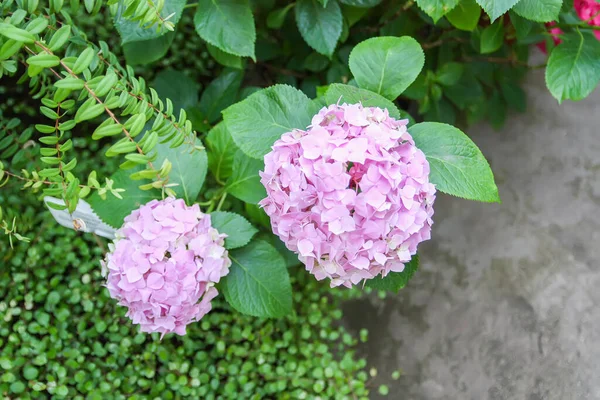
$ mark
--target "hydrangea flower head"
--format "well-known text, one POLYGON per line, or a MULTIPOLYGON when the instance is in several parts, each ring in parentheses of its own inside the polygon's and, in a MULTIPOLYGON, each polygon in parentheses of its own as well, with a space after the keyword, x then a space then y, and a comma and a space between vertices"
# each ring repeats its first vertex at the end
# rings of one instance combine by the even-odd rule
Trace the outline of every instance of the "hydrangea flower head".
POLYGON ((184 336, 188 324, 201 318, 211 310, 211 301, 218 293, 214 285, 228 273, 231 262, 224 247, 224 236, 211 226, 210 215, 201 213, 197 204, 189 207, 180 199, 170 197, 161 201, 153 200, 134 211, 126 218, 124 224, 118 231, 103 266, 107 273, 107 287, 112 297, 128 308, 127 316, 145 332, 176 333, 184 336))
POLYGON ((261 174, 261 182, 266 187, 268 196, 260 203, 270 217, 273 230, 289 249, 299 254, 299 258, 317 279, 331 278, 331 286, 345 285, 349 287, 363 280, 403 271, 404 265, 416 252, 419 243, 430 238, 435 188, 429 181, 429 165, 423 152, 417 148, 406 128, 408 120, 396 120, 390 117, 387 110, 358 104, 333 105, 320 110, 306 131, 296 130, 283 134, 265 157, 265 170, 261 174))

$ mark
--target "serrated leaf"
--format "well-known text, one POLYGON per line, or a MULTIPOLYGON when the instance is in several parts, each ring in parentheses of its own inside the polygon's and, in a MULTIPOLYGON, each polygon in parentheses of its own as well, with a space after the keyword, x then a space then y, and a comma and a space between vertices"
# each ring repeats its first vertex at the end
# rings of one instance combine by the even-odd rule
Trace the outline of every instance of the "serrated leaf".
POLYGON ((341 2, 340 3, 351 6, 361 8, 371 8, 376 6, 382 2, 382 0, 338 0, 341 2))
POLYGON ((410 37, 405 36, 401 37, 380 37, 368 39, 355 46, 350 55, 349 65, 353 75, 360 87, 382 95, 390 100, 394 100, 416 79, 424 65, 425 56, 418 42, 410 37))
POLYGON ((548 89, 558 101, 569 100, 578 101, 588 96, 600 82, 600 43, 591 33, 574 33, 563 36, 563 42, 554 48, 549 58, 545 76, 548 89))
POLYGON ((325 8, 315 0, 299 0, 296 5, 295 10, 296 23, 301 34, 307 44, 318 52, 329 57, 333 55, 336 45, 342 33, 343 23, 343 16, 339 4, 335 1, 330 1, 325 8))
POLYGON ((226 249, 235 249, 246 245, 258 231, 255 227, 242 216, 231 212, 216 211, 211 213, 211 224, 213 228, 217 229, 219 233, 226 234, 225 245, 226 249))
POLYGON ((456 7, 460 0, 417 0, 417 5, 428 15, 432 18, 435 24, 436 22, 450 11, 456 7))
POLYGON ((218 181, 225 181, 231 176, 234 156, 238 149, 226 127, 225 122, 221 122, 211 129, 206 137, 206 144, 209 150, 207 153, 209 168, 218 181))
POLYGON ((229 255, 232 262, 229 274, 223 278, 223 291, 226 299, 233 308, 242 313, 260 317, 282 317, 292 312, 292 295, 289 277, 284 260, 274 247, 266 242, 256 239, 245 247, 231 251, 229 255))
POLYGON ((562 6, 563 0, 521 0, 511 9, 517 14, 526 19, 541 22, 548 22, 557 20, 562 6))
POLYGON ((213 80, 203 92, 198 105, 198 108, 207 119, 209 123, 213 123, 221 118, 221 111, 235 102, 244 74, 242 70, 226 68, 217 78, 213 80))
POLYGON ((487 161, 477 146, 460 130, 450 125, 434 122, 423 122, 409 127, 409 131, 413 138, 417 147, 424 153, 430 165, 430 181, 435 184, 437 189, 445 193, 467 199, 488 202, 499 202, 500 200, 492 172, 487 161))
POLYGON ((239 149, 234 156, 232 173, 225 186, 226 191, 239 199, 248 203, 256 204, 266 197, 266 191, 264 187, 260 182, 259 171, 264 169, 264 162, 250 157, 239 149))
MULTIPOLYGON (((158 25, 148 26, 140 26, 140 21, 129 20, 123 17, 124 8, 120 3, 114 22, 116 28, 120 35, 122 40, 122 44, 133 42, 146 41, 166 35, 169 31, 165 29, 158 30, 158 25)), ((165 0, 163 9, 161 11, 161 17, 165 18, 173 13, 169 21, 176 25, 180 19, 181 15, 186 3, 186 0, 165 0)), ((139 47, 144 44, 138 44, 139 47)))
POLYGON ((221 0, 217 1, 209 0, 199 0, 196 13, 194 17, 194 23, 196 31, 202 39, 228 53, 234 55, 255 58, 255 49, 256 33, 253 16, 248 0, 221 0))
POLYGON ((492 22, 505 13, 521 0, 477 0, 477 2, 489 16, 492 22))
POLYGON ((466 31, 473 31, 478 24, 481 14, 481 8, 475 0, 461 0, 456 7, 446 14, 446 18, 452 25, 458 29, 466 31))
POLYGON ((228 130, 231 134, 236 145, 251 157, 261 159, 270 151, 273 144, 284 133, 297 129, 305 129, 311 122, 312 118, 317 111, 315 106, 305 94, 291 86, 283 85, 276 85, 255 93, 244 100, 231 106, 223 111, 224 119, 228 130))
POLYGON ((404 288, 408 282, 412 277, 418 268, 419 264, 419 259, 418 254, 415 254, 408 263, 405 263, 405 269, 401 272, 390 272, 384 277, 378 276, 374 278, 367 280, 365 286, 378 290, 386 291, 396 293, 398 293, 400 289, 404 288))

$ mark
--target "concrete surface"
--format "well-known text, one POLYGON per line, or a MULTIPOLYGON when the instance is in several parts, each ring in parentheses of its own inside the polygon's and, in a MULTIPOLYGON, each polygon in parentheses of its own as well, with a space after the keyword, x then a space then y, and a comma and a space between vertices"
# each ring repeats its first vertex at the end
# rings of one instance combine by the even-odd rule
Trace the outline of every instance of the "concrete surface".
POLYGON ((379 372, 374 388, 384 380, 392 382, 388 399, 559 400, 600 399, 600 90, 583 102, 558 105, 545 88, 543 70, 528 75, 528 114, 515 114, 500 133, 482 125, 471 129, 470 135, 490 161, 497 178, 503 203, 499 205, 487 205, 439 195, 435 207, 433 239, 420 247, 421 267, 407 287, 397 296, 382 301, 377 299, 354 301, 345 306, 347 325, 353 330, 369 328, 369 341, 360 351, 379 372), (398 368, 404 372, 399 380, 391 381, 390 374, 398 368))

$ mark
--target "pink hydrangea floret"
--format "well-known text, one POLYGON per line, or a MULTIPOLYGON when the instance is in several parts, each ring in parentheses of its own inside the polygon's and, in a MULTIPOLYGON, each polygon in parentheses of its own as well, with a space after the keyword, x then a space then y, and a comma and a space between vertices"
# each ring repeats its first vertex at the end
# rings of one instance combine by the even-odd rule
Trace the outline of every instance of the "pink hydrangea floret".
POLYGON ((112 297, 118 300, 119 304, 128 308, 127 316, 145 332, 176 333, 184 336, 188 324, 201 318, 211 310, 211 301, 218 293, 214 285, 228 273, 231 263, 224 245, 224 236, 212 227, 210 216, 201 212, 197 204, 189 207, 180 199, 170 197, 161 201, 153 200, 134 211, 126 218, 123 226, 119 229, 103 264, 107 277, 106 285, 112 297))
POLYGON ((268 197, 260 203, 271 219, 272 228, 289 249, 299 254, 299 258, 318 280, 330 278, 332 287, 342 285, 349 287, 363 280, 403 271, 404 265, 416 252, 419 243, 430 238, 436 188, 429 181, 429 165, 423 152, 417 148, 406 127, 408 120, 397 120, 390 117, 387 110, 358 104, 333 105, 320 110, 306 131, 296 130, 284 134, 272 147, 272 151, 265 156, 265 170, 261 174, 261 181, 266 188, 268 197))

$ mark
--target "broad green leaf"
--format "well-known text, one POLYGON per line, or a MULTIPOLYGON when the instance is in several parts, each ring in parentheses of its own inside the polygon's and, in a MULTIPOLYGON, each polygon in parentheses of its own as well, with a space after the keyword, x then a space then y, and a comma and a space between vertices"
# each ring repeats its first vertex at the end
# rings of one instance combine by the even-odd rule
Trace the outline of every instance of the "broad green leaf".
POLYGON ((260 182, 259 171, 264 169, 264 165, 263 161, 252 158, 248 156, 240 150, 235 153, 233 162, 232 173, 225 185, 225 190, 229 193, 241 200, 248 203, 256 204, 266 197, 266 191, 264 187, 260 182))
POLYGON ((480 42, 480 50, 481 54, 493 53, 501 48, 504 42, 504 26, 502 21, 498 21, 484 29, 481 35, 480 42))
POLYGON ((306 95, 293 87, 285 85, 274 85, 251 95, 243 101, 233 105, 223 111, 223 115, 227 128, 236 144, 242 151, 251 157, 262 159, 270 150, 275 141, 280 138, 282 134, 297 129, 304 130, 311 122, 312 118, 316 112, 316 108, 306 95))
POLYGON ((550 55, 546 71, 546 84, 553 96, 560 102, 567 100, 578 101, 588 96, 600 82, 600 43, 591 33, 574 33, 563 36, 563 42, 556 47, 550 55))
POLYGON ((291 3, 286 6, 282 8, 277 9, 270 12, 267 17, 267 27, 271 29, 279 29, 282 27, 287 15, 289 11, 296 3, 291 3))
POLYGON ((481 14, 481 9, 475 0, 461 0, 456 7, 446 14, 446 17, 451 24, 458 29, 466 31, 473 31, 478 24, 481 14))
MULTIPOLYGON (((260 234, 255 237, 258 239, 263 240, 271 244, 280 254, 283 258, 286 264, 286 267, 289 268, 297 266, 301 264, 297 254, 289 250, 283 242, 274 234, 265 232, 261 232, 260 234)), ((270 221, 268 217, 264 214, 267 219, 268 227, 270 230, 270 221)), ((259 211, 265 213, 262 209, 258 208, 259 211)))
POLYGON ((249 57, 255 60, 255 48, 256 34, 253 15, 248 0, 199 0, 194 20, 195 28, 200 37, 209 43, 219 48, 225 52, 233 55, 249 57))
POLYGON ((350 55, 349 65, 353 75, 360 87, 382 95, 390 100, 394 100, 416 79, 424 65, 424 54, 418 42, 412 38, 404 36, 405 37, 380 37, 368 39, 355 46, 350 55))
POLYGON ((500 200, 492 172, 487 161, 477 146, 460 130, 450 125, 434 122, 423 122, 409 127, 409 131, 413 138, 417 147, 424 153, 430 165, 430 181, 435 184, 437 189, 445 193, 467 199, 488 202, 499 202, 500 200))
POLYGON ((460 0, 417 0, 417 5, 428 15, 433 19, 434 23, 437 23, 437 21, 449 12, 456 7, 460 0))
POLYGON ((562 6, 563 0, 521 0, 513 7, 512 11, 526 19, 541 22, 548 22, 557 20, 559 14, 562 6))
POLYGON ((340 2, 341 3, 350 6, 362 8, 371 8, 376 6, 382 2, 382 0, 339 0, 340 2))
POLYGON ((242 69, 243 67, 242 60, 239 56, 227 53, 223 51, 217 47, 207 43, 207 49, 211 56, 220 64, 224 66, 233 68, 242 69))
POLYGON ((295 10, 296 22, 299 30, 306 43, 318 52, 329 57, 333 55, 336 45, 342 33, 343 21, 343 16, 339 4, 335 1, 330 1, 325 8, 315 0, 299 0, 296 5, 295 10))
POLYGON ((226 127, 225 122, 220 122, 210 130, 205 140, 209 151, 207 151, 209 168, 217 180, 220 182, 226 181, 231 176, 234 156, 238 149, 226 127))
POLYGON ((262 240, 255 240, 246 246, 228 253, 232 263, 229 274, 223 278, 222 288, 226 299, 233 308, 242 313, 260 317, 282 317, 292 312, 292 292, 288 274, 284 260, 274 247, 262 240))
POLYGON ((445 86, 450 86, 455 85, 459 81, 463 74, 464 70, 464 65, 456 62, 448 62, 440 67, 436 74, 436 81, 445 86))
POLYGON ((212 227, 218 230, 222 234, 226 234, 225 245, 226 249, 235 249, 246 245, 258 231, 250 222, 240 215, 230 212, 217 211, 210 214, 212 227))
POLYGON ((163 58, 167 53, 175 36, 175 32, 169 32, 159 37, 142 41, 134 42, 130 42, 123 45, 123 51, 127 64, 132 65, 143 65, 152 63, 163 58))
POLYGON ((405 269, 401 272, 391 272, 385 277, 378 276, 374 278, 367 280, 365 286, 378 290, 386 291, 396 293, 398 293, 400 289, 404 288, 408 282, 412 277, 418 268, 419 264, 419 259, 418 254, 415 254, 408 263, 405 264, 405 269))
MULTIPOLYGON (((126 19, 122 16, 124 10, 121 2, 114 20, 115 26, 121 37, 122 44, 133 42, 145 41, 157 38, 170 32, 163 28, 159 31, 157 25, 151 26, 140 26, 140 21, 134 21, 126 19)), ((168 20, 176 25, 180 18, 187 0, 164 0, 164 6, 160 14, 164 19, 174 13, 168 20)), ((141 43, 136 45, 143 46, 141 43)))
POLYGON ((152 84, 157 93, 164 102, 168 97, 173 103, 173 111, 176 116, 180 109, 187 109, 195 106, 198 101, 198 95, 199 85, 182 72, 169 69, 164 70, 157 74, 152 84))
POLYGON ((455 85, 444 87, 444 95, 450 99, 460 110, 464 109, 470 105, 484 100, 484 96, 485 94, 481 85, 469 68, 467 68, 458 82, 455 85))
POLYGON ((477 0, 477 2, 489 16, 492 22, 505 13, 521 0, 477 0))
POLYGON ((225 69, 220 75, 209 84, 202 94, 198 108, 206 117, 209 123, 213 123, 221 118, 221 111, 235 102, 244 74, 243 70, 235 69, 225 69))
POLYGON ((515 29, 517 40, 521 41, 527 37, 533 28, 534 22, 529 20, 525 19, 517 14, 512 10, 511 10, 509 14, 511 23, 515 29))

